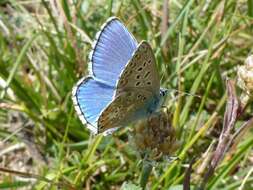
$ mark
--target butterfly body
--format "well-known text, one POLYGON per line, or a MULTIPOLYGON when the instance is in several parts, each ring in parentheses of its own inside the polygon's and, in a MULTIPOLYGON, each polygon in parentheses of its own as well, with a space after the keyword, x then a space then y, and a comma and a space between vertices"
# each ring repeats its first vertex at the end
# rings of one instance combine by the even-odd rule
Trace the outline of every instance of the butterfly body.
POLYGON ((119 127, 125 126, 140 119, 148 117, 158 109, 162 103, 165 95, 163 89, 160 89, 160 81, 157 69, 155 63, 155 58, 152 50, 149 44, 145 40, 138 44, 134 38, 117 18, 113 17, 104 24, 101 30, 97 35, 97 39, 93 45, 93 50, 90 55, 91 64, 90 65, 90 76, 80 80, 73 89, 73 94, 72 98, 77 112, 82 122, 87 124, 88 128, 95 133, 107 132, 119 127))

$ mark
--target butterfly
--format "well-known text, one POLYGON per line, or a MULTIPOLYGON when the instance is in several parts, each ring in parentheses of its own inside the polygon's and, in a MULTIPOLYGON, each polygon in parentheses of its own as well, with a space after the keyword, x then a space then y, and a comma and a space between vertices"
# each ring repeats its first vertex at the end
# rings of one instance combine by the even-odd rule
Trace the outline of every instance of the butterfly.
POLYGON ((82 123, 95 134, 102 133, 110 133, 120 127, 126 126, 135 121, 148 117, 156 111, 163 103, 167 90, 160 87, 160 80, 155 61, 155 57, 151 47, 148 42, 143 41, 138 44, 136 40, 119 19, 115 17, 111 17, 102 25, 101 30, 96 34, 96 39, 92 45, 93 49, 89 56, 90 61, 89 66, 89 75, 79 80, 72 90, 72 99, 76 110, 82 123))

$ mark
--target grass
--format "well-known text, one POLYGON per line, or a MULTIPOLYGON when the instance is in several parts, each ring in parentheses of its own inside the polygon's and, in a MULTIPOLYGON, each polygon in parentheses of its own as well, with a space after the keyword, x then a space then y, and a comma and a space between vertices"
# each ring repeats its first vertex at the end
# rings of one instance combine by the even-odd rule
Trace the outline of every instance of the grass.
MULTIPOLYGON (((118 16, 139 41, 144 40, 149 41, 155 53, 161 78, 161 86, 171 90, 171 96, 167 98, 166 104, 172 117, 170 125, 176 129, 176 135, 181 144, 172 156, 177 156, 181 159, 172 162, 164 161, 156 165, 151 172, 147 184, 150 189, 183 189, 183 183, 187 180, 184 176, 191 161, 195 157, 190 179, 191 187, 197 189, 201 183, 208 168, 208 160, 214 151, 221 132, 227 99, 225 78, 237 80, 236 70, 253 51, 253 20, 253 0, 243 1, 230 0, 196 1, 192 0, 188 1, 177 0, 169 1, 167 13, 163 8, 164 1, 127 0, 123 1, 104 0, 98 1, 65 1, 28 1, 6 0, 0 2, 0 142, 0 167, 25 173, 22 178, 16 178, 22 174, 12 171, 0 172, 0 189, 6 188, 15 189, 21 188, 28 189, 119 189, 124 186, 124 189, 138 189, 139 179, 143 174, 141 161, 132 142, 128 140, 129 130, 123 129, 110 136, 92 136, 79 120, 73 108, 71 97, 71 89, 79 78, 87 74, 88 53, 91 49, 91 43, 100 27, 110 16, 118 16), (161 31, 162 18, 166 12, 169 20, 164 29, 165 33, 161 31), (14 149, 18 143, 25 143, 25 148, 14 149), (24 164, 23 168, 17 165, 18 161, 24 164), (25 158, 30 158, 32 163, 25 162, 25 158), (183 95, 184 91, 193 95, 183 95), (173 89, 180 91, 176 93, 173 89)), ((205 189, 252 189, 252 158, 253 134, 250 128, 221 160, 213 175, 209 179, 205 189)), ((235 130, 252 117, 252 107, 249 103, 241 116, 237 119, 235 130)), ((240 89, 237 89, 239 97, 240 89)))

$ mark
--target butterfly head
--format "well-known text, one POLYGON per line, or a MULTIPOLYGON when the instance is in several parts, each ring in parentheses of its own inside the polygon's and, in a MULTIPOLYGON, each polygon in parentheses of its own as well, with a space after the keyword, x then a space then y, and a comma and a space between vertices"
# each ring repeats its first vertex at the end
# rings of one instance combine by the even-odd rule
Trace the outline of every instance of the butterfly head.
POLYGON ((168 89, 162 88, 160 88, 160 97, 166 97, 166 96, 168 93, 168 89))
POLYGON ((160 89, 160 94, 159 92, 160 98, 159 96, 160 101, 159 103, 161 107, 162 104, 163 105, 164 102, 169 91, 167 90, 169 89, 161 88, 160 89))

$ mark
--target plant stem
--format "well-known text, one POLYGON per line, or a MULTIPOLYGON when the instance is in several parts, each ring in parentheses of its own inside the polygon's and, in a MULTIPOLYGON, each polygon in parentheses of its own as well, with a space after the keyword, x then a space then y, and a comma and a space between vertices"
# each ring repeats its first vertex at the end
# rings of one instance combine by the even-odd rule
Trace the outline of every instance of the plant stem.
POLYGON ((140 181, 139 183, 143 190, 145 190, 146 185, 148 181, 148 179, 152 170, 153 167, 151 162, 145 159, 143 161, 142 173, 141 174, 140 181))

